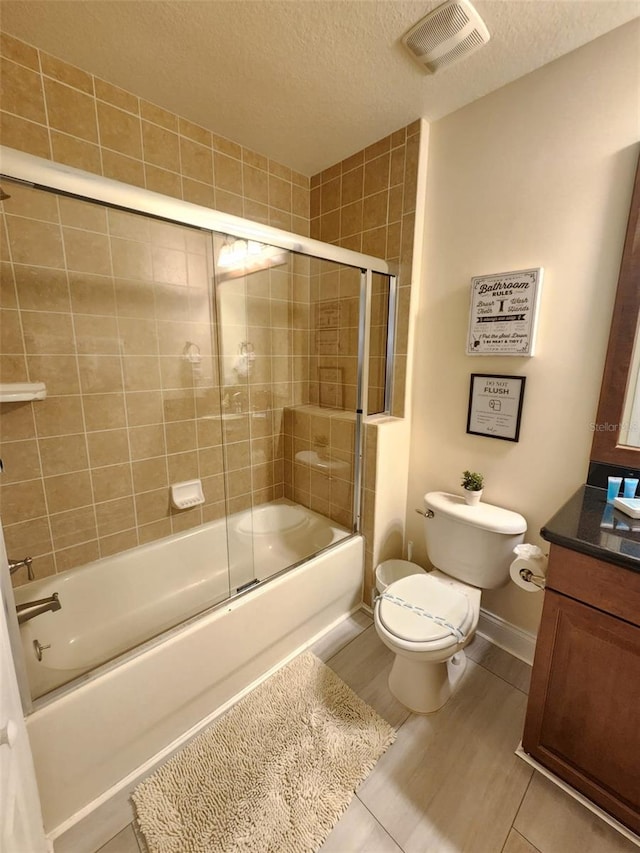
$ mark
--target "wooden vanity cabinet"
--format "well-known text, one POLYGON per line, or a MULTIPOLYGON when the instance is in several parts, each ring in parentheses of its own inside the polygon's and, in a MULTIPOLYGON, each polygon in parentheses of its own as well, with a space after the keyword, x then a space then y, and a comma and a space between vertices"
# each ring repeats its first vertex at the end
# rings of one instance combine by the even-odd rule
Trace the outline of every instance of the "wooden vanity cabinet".
POLYGON ((640 573, 552 544, 542 617, 537 642, 523 740, 523 749, 541 764, 636 833, 640 835, 640 573))

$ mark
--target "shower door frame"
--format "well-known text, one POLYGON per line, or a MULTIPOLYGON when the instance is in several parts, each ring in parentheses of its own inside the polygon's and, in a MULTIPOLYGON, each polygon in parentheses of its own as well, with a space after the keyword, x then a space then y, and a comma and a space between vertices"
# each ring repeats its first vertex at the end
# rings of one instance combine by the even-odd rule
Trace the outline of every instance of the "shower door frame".
POLYGON ((91 202, 99 202, 124 211, 148 215, 167 222, 199 228, 214 233, 230 234, 237 238, 271 245, 296 253, 361 269, 358 353, 358 377, 355 422, 356 437, 354 444, 355 461, 352 524, 353 533, 361 531, 362 467, 364 463, 364 420, 367 416, 369 357, 369 337, 373 272, 381 274, 389 279, 385 396, 384 410, 378 414, 389 415, 391 404, 397 278, 395 270, 384 260, 248 220, 80 170, 0 145, 0 178, 24 183, 34 188, 49 191, 91 202))
POLYGON ((389 283, 385 392, 384 411, 375 414, 390 415, 397 279, 394 269, 384 260, 224 213, 60 164, 0 145, 0 177, 10 182, 23 183, 31 187, 90 202, 97 202, 122 211, 145 215, 166 222, 198 228, 213 234, 223 234, 274 246, 295 253, 339 264, 360 270, 360 299, 358 325, 358 349, 357 394, 355 411, 354 470, 352 520, 352 533, 361 531, 361 509, 364 455, 364 422, 367 416, 369 361, 369 338, 373 275, 377 273, 386 277, 389 283))
POLYGON ((396 274, 387 262, 378 258, 241 218, 101 176, 89 173, 0 145, 0 178, 21 182, 38 189, 51 190, 87 201, 99 201, 116 208, 130 212, 147 214, 163 220, 271 245, 297 253, 391 276, 396 274))

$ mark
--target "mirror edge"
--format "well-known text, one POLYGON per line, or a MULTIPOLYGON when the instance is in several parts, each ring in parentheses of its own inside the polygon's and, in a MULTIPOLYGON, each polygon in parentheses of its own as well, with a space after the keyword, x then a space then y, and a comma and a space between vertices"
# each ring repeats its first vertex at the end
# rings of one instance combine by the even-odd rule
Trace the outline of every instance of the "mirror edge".
POLYGON ((619 444, 620 429, 640 309, 640 162, 639 158, 635 179, 614 307, 596 420, 596 425, 606 425, 615 429, 595 429, 591 452, 591 460, 601 462, 636 467, 640 466, 640 449, 619 444))

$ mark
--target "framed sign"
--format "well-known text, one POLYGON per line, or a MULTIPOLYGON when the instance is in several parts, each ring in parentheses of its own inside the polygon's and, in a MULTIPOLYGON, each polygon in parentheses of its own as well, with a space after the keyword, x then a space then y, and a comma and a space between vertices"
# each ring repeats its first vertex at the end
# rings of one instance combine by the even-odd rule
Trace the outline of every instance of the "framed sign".
POLYGON ((466 433, 517 442, 519 438, 520 426, 526 377, 485 374, 471 374, 467 426, 466 433))
POLYGON ((490 355, 533 356, 534 352, 538 310, 542 283, 543 268, 525 270, 475 277, 471 281, 471 301, 466 354, 471 355, 490 355))

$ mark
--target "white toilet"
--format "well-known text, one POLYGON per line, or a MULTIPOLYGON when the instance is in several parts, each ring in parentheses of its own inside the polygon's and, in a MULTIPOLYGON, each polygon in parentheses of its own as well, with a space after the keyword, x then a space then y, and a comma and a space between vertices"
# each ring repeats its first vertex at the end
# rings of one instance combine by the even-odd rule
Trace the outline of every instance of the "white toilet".
POLYGON ((479 618, 481 590, 499 587, 508 582, 514 547, 523 541, 527 525, 524 517, 515 512, 485 503, 469 507, 462 497, 441 492, 430 492, 425 495, 424 525, 428 558, 436 569, 426 574, 419 566, 406 562, 406 577, 390 584, 376 600, 374 614, 375 627, 380 639, 396 655, 389 679, 389 689, 404 706, 417 713, 430 713, 443 706, 464 671, 466 659, 463 649, 473 637, 479 618))

